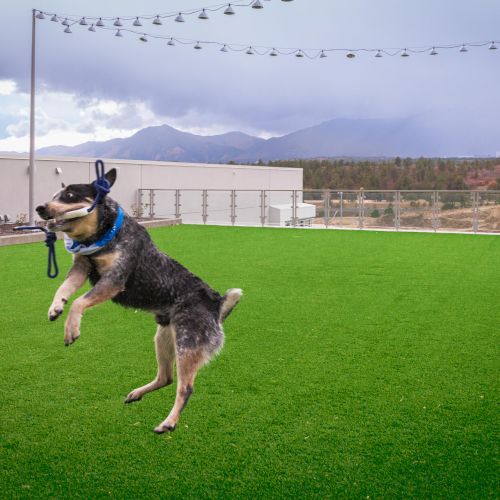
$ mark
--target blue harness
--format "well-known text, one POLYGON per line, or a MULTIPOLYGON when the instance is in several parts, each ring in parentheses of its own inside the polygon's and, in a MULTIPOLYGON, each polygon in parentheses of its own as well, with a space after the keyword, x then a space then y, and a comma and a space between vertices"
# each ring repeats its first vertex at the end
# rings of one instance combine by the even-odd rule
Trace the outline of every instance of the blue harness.
POLYGON ((97 242, 87 245, 82 244, 75 241, 65 234, 64 235, 64 242, 66 250, 71 253, 77 255, 91 255, 101 250, 112 241, 122 226, 124 219, 124 211, 119 205, 117 216, 113 225, 110 230, 105 233, 97 242))

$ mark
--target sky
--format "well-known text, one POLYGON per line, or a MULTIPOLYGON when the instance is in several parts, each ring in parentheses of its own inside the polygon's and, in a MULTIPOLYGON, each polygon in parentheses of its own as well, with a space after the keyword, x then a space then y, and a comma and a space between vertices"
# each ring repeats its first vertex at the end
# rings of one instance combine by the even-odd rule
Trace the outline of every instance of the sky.
MULTIPOLYGON (((373 57, 374 53, 359 53, 353 60, 338 51, 323 59, 247 55, 244 51, 223 53, 217 46, 203 44, 203 50, 194 50, 191 45, 168 47, 165 40, 139 41, 137 35, 125 32, 122 38, 115 37, 112 30, 89 32, 85 26, 73 25, 71 34, 63 33, 63 25, 46 20, 37 20, 36 147, 79 144, 83 142, 130 136, 139 129, 164 123, 190 133, 215 134, 237 130, 265 138, 284 134, 336 118, 417 118, 437 134, 453 134, 458 142, 478 136, 478 155, 500 153, 500 49, 472 48, 466 53, 454 50, 439 50, 439 55, 413 54, 409 57, 373 57)), ((207 21, 188 15, 184 24, 165 19, 162 26, 153 26, 149 20, 139 31, 186 39, 271 47, 312 48, 351 48, 420 47, 500 40, 500 0, 292 0, 261 0, 264 9, 237 8, 234 17, 214 12, 207 21)), ((27 151, 29 147, 29 115, 31 10, 98 17, 122 17, 182 11, 219 4, 201 0, 98 0, 20 0, 13 2, 0 2, 0 151, 27 151)))

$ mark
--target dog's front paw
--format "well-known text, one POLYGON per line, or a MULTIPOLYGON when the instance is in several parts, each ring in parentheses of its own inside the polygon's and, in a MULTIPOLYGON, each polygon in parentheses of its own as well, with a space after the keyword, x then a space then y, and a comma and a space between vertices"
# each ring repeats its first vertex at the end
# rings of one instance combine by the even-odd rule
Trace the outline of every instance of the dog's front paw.
POLYGON ((57 302, 53 302, 49 309, 48 314, 48 318, 50 321, 54 321, 63 313, 65 302, 61 300, 57 302))
POLYGON ((81 315, 74 313, 70 313, 65 324, 64 338, 64 342, 67 347, 80 337, 80 329, 81 315))

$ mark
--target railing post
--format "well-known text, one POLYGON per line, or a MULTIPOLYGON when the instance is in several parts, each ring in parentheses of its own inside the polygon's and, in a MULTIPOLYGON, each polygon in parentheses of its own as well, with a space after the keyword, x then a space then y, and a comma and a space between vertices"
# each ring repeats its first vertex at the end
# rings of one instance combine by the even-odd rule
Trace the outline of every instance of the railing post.
POLYGON ((362 187, 358 193, 358 221, 359 229, 363 229, 364 221, 364 191, 362 187))
POLYGON ((340 226, 343 226, 343 191, 341 191, 340 194, 340 226))
POLYGON ((149 198, 149 217, 152 218, 153 218, 155 214, 154 209, 154 204, 155 206, 154 200, 155 196, 154 189, 150 189, 149 198))
POLYGON ((208 203, 207 201, 208 197, 208 193, 206 189, 202 191, 202 215, 203 223, 206 224, 208 216, 208 203))
POLYGON ((432 200, 432 226, 435 232, 436 232, 439 227, 440 223, 439 210, 439 195, 438 191, 433 191, 432 200))
POLYGON ((260 218, 261 220, 261 224, 264 228, 266 216, 266 199, 267 195, 265 190, 261 190, 260 196, 261 200, 260 206, 261 212, 260 218))
POLYGON ((235 225, 236 217, 236 193, 235 189, 230 191, 231 217, 230 215, 232 225, 234 226, 235 225))
POLYGON ((295 228, 297 224, 297 200, 296 195, 297 197, 297 192, 298 191, 294 190, 292 192, 292 223, 295 228))
POLYGON ((396 231, 399 231, 400 227, 401 219, 401 193, 400 191, 396 191, 395 208, 395 216, 394 220, 395 226, 396 231))
POLYGON ((473 228, 472 228, 474 233, 477 233, 479 229, 479 199, 480 193, 476 191, 477 192, 472 192, 473 204, 473 228))
POLYGON ((324 194, 324 219, 325 227, 328 228, 329 224, 330 204, 330 191, 325 189, 324 194))
POLYGON ((143 191, 142 189, 138 189, 137 198, 137 209, 136 214, 137 212, 137 217, 140 218, 142 217, 142 208, 143 206, 142 201, 143 195, 143 191))
POLYGON ((180 210, 181 204, 180 202, 181 194, 179 189, 176 189, 175 192, 175 216, 176 218, 180 218, 181 215, 180 210))
POLYGON ((180 218, 181 214, 181 191, 180 189, 176 189, 175 192, 175 218, 178 219, 180 218))

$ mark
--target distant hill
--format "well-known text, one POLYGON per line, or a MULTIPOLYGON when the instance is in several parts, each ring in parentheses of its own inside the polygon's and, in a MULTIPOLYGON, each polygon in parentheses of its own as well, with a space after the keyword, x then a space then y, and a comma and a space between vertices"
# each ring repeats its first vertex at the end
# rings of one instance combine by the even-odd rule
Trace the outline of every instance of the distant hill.
POLYGON ((142 160, 167 161, 202 162, 213 163, 226 162, 240 155, 242 151, 249 149, 264 140, 238 132, 212 136, 201 136, 180 131, 166 125, 144 128, 128 138, 114 139, 102 142, 87 142, 73 147, 63 146, 56 146, 39 149, 38 153, 44 155, 52 155, 77 156, 142 160))
POLYGON ((102 142, 89 142, 72 147, 56 146, 39 149, 38 154, 60 156, 60 155, 142 160, 196 162, 208 163, 247 162, 294 159, 298 158, 371 157, 469 156, 479 153, 498 151, 500 138, 491 131, 474 130, 468 141, 457 143, 455 131, 449 127, 440 134, 430 128, 424 120, 418 119, 335 119, 279 137, 274 137, 266 140, 239 132, 231 132, 220 135, 204 136, 183 132, 166 125, 144 128, 128 138, 114 139, 102 142))

